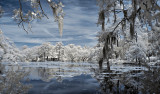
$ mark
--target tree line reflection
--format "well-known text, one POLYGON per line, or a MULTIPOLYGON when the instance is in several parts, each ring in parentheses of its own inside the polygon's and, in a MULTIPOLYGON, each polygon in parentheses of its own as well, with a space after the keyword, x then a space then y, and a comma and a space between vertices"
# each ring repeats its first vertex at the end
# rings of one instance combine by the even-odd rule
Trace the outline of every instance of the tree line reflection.
MULTIPOLYGON (((99 67, 100 66, 96 63, 74 63, 58 62, 57 64, 53 65, 54 63, 53 61, 53 64, 49 65, 46 67, 40 67, 14 66, 7 66, 4 68, 10 72, 15 72, 19 70, 24 70, 22 71, 28 72, 28 75, 24 75, 20 76, 17 75, 19 79, 15 78, 18 80, 22 80, 19 78, 23 78, 33 80, 42 80, 46 82, 50 82, 53 79, 57 79, 58 82, 62 82, 63 80, 63 78, 70 77, 79 76, 77 75, 85 74, 90 75, 98 81, 101 93, 104 94, 151 94, 156 93, 154 94, 159 94, 160 92, 160 74, 159 76, 160 70, 160 66, 153 66, 149 67, 137 65, 121 65, 117 64, 111 65, 111 66, 110 70, 107 70, 107 66, 104 65, 99 67)), ((25 86, 24 89, 26 88, 25 86)))
MULTIPOLYGON (((135 66, 135 69, 126 71, 125 72, 113 69, 109 70, 107 68, 103 69, 101 64, 99 67, 100 68, 95 71, 95 77, 100 84, 101 89, 102 93, 103 94, 160 94, 160 66, 149 66, 151 67, 145 66, 141 66, 139 65, 135 66)), ((131 65, 128 65, 124 67, 131 67, 131 65)))

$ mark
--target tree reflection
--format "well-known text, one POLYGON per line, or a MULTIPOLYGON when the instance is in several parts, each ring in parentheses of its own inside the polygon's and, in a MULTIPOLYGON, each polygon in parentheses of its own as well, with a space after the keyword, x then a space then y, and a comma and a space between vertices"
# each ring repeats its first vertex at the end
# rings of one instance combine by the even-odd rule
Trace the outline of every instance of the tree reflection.
MULTIPOLYGON (((22 69, 26 71, 30 71, 29 76, 31 80, 42 80, 45 82, 51 82, 53 78, 57 80, 57 82, 62 82, 63 84, 63 79, 66 77, 71 77, 69 78, 83 74, 88 74, 94 77, 99 82, 100 88, 99 92, 100 91, 104 94, 153 94, 160 94, 160 74, 159 76, 160 71, 160 67, 158 66, 154 66, 149 67, 136 65, 122 65, 118 64, 116 65, 112 65, 110 70, 104 67, 108 67, 106 66, 100 66, 101 68, 98 67, 98 65, 86 63, 78 63, 80 64, 74 63, 63 63, 58 62, 58 64, 55 64, 54 67, 23 67, 22 69)), ((9 89, 5 89, 6 87, 11 88, 14 86, 14 90, 18 89, 14 94, 17 94, 17 92, 26 92, 28 88, 28 87, 23 84, 20 83, 21 79, 25 76, 27 76, 22 73, 17 73, 15 69, 16 69, 18 70, 22 68, 13 68, 9 67, 9 69, 13 69, 15 70, 10 70, 13 72, 8 73, 8 76, 6 73, 5 79, 0 78, 1 81, 4 81, 0 83, 0 91, 2 91, 7 94, 11 92, 11 90, 9 89), (10 82, 10 85, 4 87, 5 84, 6 86, 6 82, 8 85, 10 82), (8 91, 4 91, 4 89, 6 90, 8 91)))
MULTIPOLYGON (((142 68, 138 67, 132 70, 129 70, 126 72, 111 69, 111 71, 108 71, 102 68, 97 69, 98 72, 95 72, 95 77, 98 81, 100 84, 101 90, 103 94, 137 94, 160 94, 160 68, 159 66, 147 68, 147 71, 146 69, 143 69, 146 68, 145 66, 141 66, 141 67, 145 67, 143 68, 142 68)), ((131 66, 127 66, 125 67, 129 67, 131 66)), ((102 67, 101 65, 100 67, 102 67)))
POLYGON ((142 88, 141 89, 144 94, 148 92, 154 94, 152 93, 159 94, 160 94, 160 67, 156 68, 152 68, 152 69, 148 71, 144 71, 144 76, 141 78, 140 79, 142 83, 142 88))
MULTIPOLYGON (((31 85, 26 85, 21 82, 27 74, 27 73, 22 72, 18 71, 9 71, 5 72, 1 71, 0 76, 0 94, 23 94, 28 92, 28 91, 31 87, 31 85)), ((2 68, 2 64, 0 69, 4 68, 3 66, 2 68)))
POLYGON ((96 76, 95 76, 99 83, 101 88, 101 92, 104 94, 111 94, 109 93, 119 94, 120 90, 121 87, 119 86, 121 85, 119 79, 117 78, 121 76, 121 74, 119 73, 116 74, 113 70, 108 71, 107 69, 107 71, 103 70, 100 70, 100 73, 96 73, 96 76))

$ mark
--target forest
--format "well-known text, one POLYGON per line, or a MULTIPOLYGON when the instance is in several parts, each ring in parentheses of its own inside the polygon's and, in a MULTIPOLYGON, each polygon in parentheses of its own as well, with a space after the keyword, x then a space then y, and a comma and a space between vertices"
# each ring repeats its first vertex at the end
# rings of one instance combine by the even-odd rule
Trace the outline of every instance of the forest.
POLYGON ((12 0, 14 1, 6 0, 1 0, 0 3, 0 94, 159 94, 160 92, 160 0, 87 0, 83 1, 79 0, 12 0), (35 45, 29 45, 31 44, 37 44, 35 45))

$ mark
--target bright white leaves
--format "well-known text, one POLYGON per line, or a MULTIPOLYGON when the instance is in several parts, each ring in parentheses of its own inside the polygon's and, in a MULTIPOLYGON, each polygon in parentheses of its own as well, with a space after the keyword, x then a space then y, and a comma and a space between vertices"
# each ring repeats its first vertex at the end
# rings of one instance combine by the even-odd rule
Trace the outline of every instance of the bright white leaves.
POLYGON ((21 21, 21 20, 27 23, 29 23, 35 19, 37 18, 41 19, 42 15, 43 16, 40 11, 38 11, 34 12, 29 10, 24 16, 23 13, 19 8, 18 10, 16 9, 14 10, 13 11, 14 14, 13 17, 16 21, 21 21), (23 15, 21 15, 21 14, 22 14, 23 15), (21 17, 22 16, 22 19, 21 17))
MULTIPOLYGON (((29 30, 31 30, 31 22, 35 19, 40 19, 45 16, 46 17, 48 18, 43 9, 42 5, 41 0, 26 0, 30 2, 31 2, 31 7, 32 5, 33 10, 28 10, 28 12, 26 13, 23 12, 23 3, 22 5, 21 0, 19 2, 20 4, 21 2, 20 7, 19 9, 15 9, 13 12, 14 12, 13 18, 18 22, 18 25, 22 25, 23 29, 27 32, 29 30), (25 29, 25 24, 28 24, 28 30, 25 29)), ((63 27, 63 22, 64 14, 63 10, 64 4, 63 6, 62 2, 57 3, 51 0, 46 0, 51 8, 53 12, 53 15, 55 19, 55 22, 57 22, 59 29, 60 34, 62 37, 63 27)), ((1 9, 0 12, 1 14, 1 9)))
POLYGON ((135 45, 132 45, 126 53, 126 56, 129 61, 134 61, 136 59, 140 59, 138 60, 145 61, 146 59, 146 54, 143 49, 144 48, 142 48, 137 44, 133 44, 135 45))
POLYGON ((16 9, 14 10, 13 11, 14 15, 13 16, 14 19, 18 20, 20 16, 20 10, 18 9, 19 10, 16 9))
POLYGON ((49 2, 51 2, 51 0, 46 0, 49 2))
POLYGON ((1 33, 0 36, 0 61, 5 62, 15 62, 20 61, 18 62, 24 61, 24 57, 23 54, 18 50, 20 49, 17 49, 11 41, 1 33))
POLYGON ((76 62, 81 61, 90 61, 95 58, 97 59, 98 55, 96 54, 100 51, 95 51, 97 50, 96 48, 86 47, 77 46, 73 44, 70 44, 65 46, 60 42, 56 43, 56 45, 52 45, 52 44, 48 42, 46 43, 41 44, 43 45, 37 46, 30 48, 25 47, 25 50, 24 48, 23 52, 26 56, 26 60, 29 61, 44 61, 44 57, 49 59, 50 61, 52 57, 53 58, 56 58, 61 61, 72 61, 76 62))
MULTIPOLYGON (((151 26, 155 21, 155 20, 160 22, 160 17, 159 15, 160 11, 159 0, 97 0, 97 3, 100 8, 100 11, 104 10, 105 12, 105 17, 112 20, 112 19, 116 19, 117 16, 118 17, 122 19, 124 18, 122 18, 123 16, 118 16, 123 14, 124 16, 125 17, 129 18, 130 19, 135 16, 139 18, 141 20, 142 24, 142 25, 147 24, 151 26), (116 14, 116 16, 115 18, 111 17, 114 15, 116 14), (118 8, 119 5, 121 8, 118 8), (124 8, 122 8, 123 5, 124 8), (125 6, 130 6, 128 7, 125 6), (127 14, 126 16, 124 15, 127 14), (135 15, 132 14, 137 14, 135 15), (136 10, 135 8, 136 6, 136 10), (117 11, 114 11, 115 10, 117 11)), ((98 22, 100 22, 99 19, 98 22)), ((113 24, 115 23, 114 21, 113 24)), ((132 21, 131 22, 132 24, 132 21)))

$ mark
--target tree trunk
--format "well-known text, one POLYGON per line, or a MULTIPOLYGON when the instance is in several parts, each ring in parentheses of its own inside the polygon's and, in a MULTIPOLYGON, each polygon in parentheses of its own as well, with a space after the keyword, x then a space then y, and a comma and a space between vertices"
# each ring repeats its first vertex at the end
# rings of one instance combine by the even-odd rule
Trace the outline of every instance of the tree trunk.
POLYGON ((137 55, 136 57, 136 64, 138 62, 137 55))
POLYGON ((117 36, 117 48, 119 46, 118 41, 118 33, 117 36))
POLYGON ((44 62, 45 60, 45 51, 44 53, 44 62))
POLYGON ((99 69, 102 69, 103 58, 100 58, 99 63, 99 69))
POLYGON ((110 71, 110 68, 109 59, 107 59, 107 70, 110 71))
POLYGON ((47 57, 47 62, 48 60, 48 55, 47 57))

